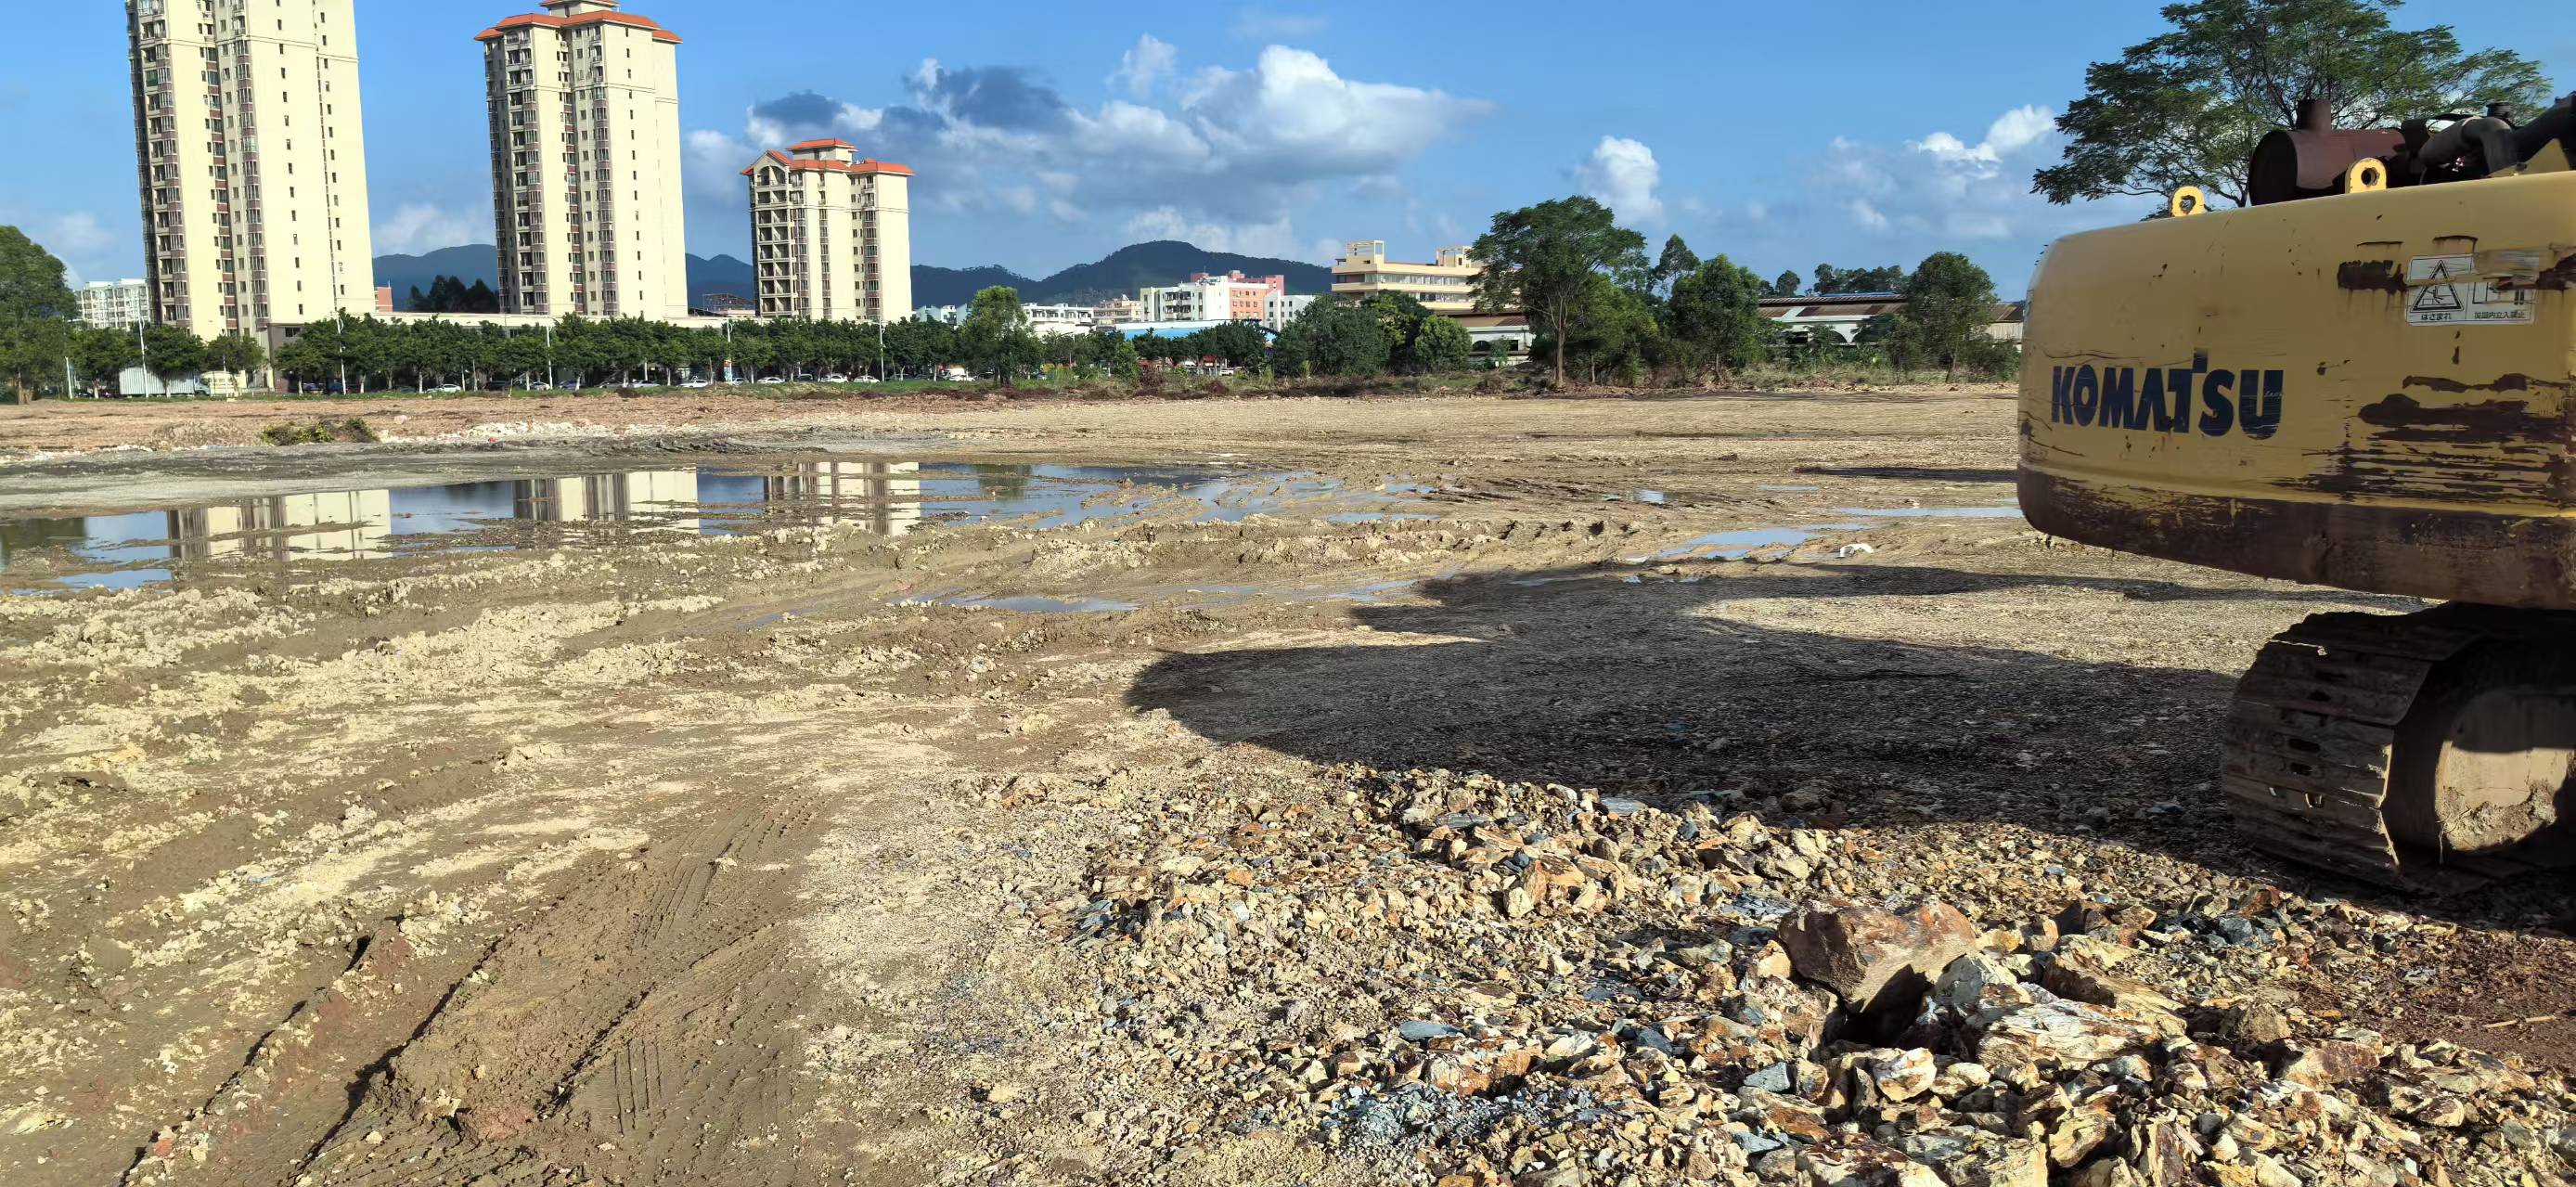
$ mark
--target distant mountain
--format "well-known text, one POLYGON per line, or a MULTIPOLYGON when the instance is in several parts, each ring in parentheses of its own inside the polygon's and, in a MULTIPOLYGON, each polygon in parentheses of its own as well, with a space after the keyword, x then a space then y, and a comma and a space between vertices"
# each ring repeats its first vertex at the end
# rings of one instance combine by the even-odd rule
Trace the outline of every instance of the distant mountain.
MULTIPOLYGON (((1073 266, 1036 281, 996 264, 958 270, 917 264, 912 269, 915 306, 964 305, 982 288, 999 285, 1017 288, 1024 302, 1035 304, 1093 304, 1113 296, 1134 296, 1139 289, 1179 283, 1195 272, 1219 274, 1237 270, 1251 276, 1284 275, 1291 293, 1322 293, 1331 290, 1329 269, 1296 261, 1205 251, 1184 242, 1166 240, 1129 245, 1094 263, 1073 266)), ((393 287, 397 309, 406 308, 411 286, 426 291, 437 275, 455 276, 469 285, 479 280, 498 288, 496 251, 492 245, 465 245, 414 255, 386 255, 375 258, 376 283, 393 287)), ((725 293, 750 299, 755 291, 752 265, 725 254, 712 257, 687 256, 689 302, 703 309, 710 294, 725 293)))
POLYGON ((965 269, 950 269, 917 264, 912 267, 913 301, 916 307, 969 304, 976 292, 986 287, 1005 286, 1020 290, 1024 302, 1036 303, 1036 299, 1029 295, 1039 283, 998 265, 988 265, 965 269))
POLYGON ((1073 266, 1021 288, 1023 302, 1091 304, 1118 295, 1133 297, 1139 289, 1180 283, 1193 273, 1222 274, 1237 270, 1251 276, 1283 275, 1290 293, 1314 294, 1330 292, 1330 270, 1324 267, 1289 260, 1206 251, 1184 242, 1165 240, 1136 244, 1121 248, 1096 263, 1073 266))
POLYGON ((397 310, 408 308, 409 289, 415 286, 426 292, 438 275, 456 276, 470 287, 478 279, 498 289, 496 249, 490 244, 443 248, 418 256, 398 254, 379 256, 374 259, 376 284, 392 288, 397 310))
POLYGON ((716 293, 725 293, 751 301, 755 293, 755 276, 753 266, 728 254, 707 258, 691 254, 686 258, 688 301, 692 308, 707 309, 707 296, 716 293))

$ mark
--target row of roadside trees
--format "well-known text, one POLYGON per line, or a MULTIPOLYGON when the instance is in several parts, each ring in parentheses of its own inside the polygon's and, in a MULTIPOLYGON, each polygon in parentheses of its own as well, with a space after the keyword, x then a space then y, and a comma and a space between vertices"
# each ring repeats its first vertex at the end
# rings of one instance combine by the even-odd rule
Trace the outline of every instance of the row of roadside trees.
POLYGON ((1575 196, 1497 214, 1471 251, 1485 265, 1477 296, 1480 309, 1526 311, 1557 385, 1578 374, 1586 380, 1690 382, 1735 374, 1781 354, 1866 361, 1905 370, 1937 368, 1956 378, 1961 372, 2003 374, 2018 363, 2017 349, 1989 335, 1998 299, 1990 276, 1960 253, 1936 252, 1913 269, 1816 270, 1820 291, 1873 291, 1881 285, 1904 296, 1902 311, 1866 327, 1856 343, 1829 334, 1793 343, 1759 309, 1761 299, 1799 291, 1794 272, 1769 281, 1722 255, 1703 260, 1676 234, 1651 261, 1642 234, 1616 224, 1611 211, 1591 197, 1575 196))

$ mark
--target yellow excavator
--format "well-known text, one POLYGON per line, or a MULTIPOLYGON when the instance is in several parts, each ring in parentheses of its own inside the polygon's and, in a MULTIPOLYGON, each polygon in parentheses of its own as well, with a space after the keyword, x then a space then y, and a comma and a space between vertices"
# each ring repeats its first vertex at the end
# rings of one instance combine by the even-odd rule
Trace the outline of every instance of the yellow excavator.
POLYGON ((2576 861, 2576 613, 2576 180, 2576 95, 2524 124, 2503 108, 2369 129, 2336 129, 2326 103, 2302 102, 2293 126, 2266 134, 2251 155, 2245 206, 2213 211, 2193 187, 2172 195, 2170 217, 2072 235, 2051 246, 2033 279, 2019 405, 2021 507, 2034 528, 2083 543, 2242 573, 2443 602, 2412 614, 2319 613, 2268 641, 2239 685, 2227 720, 2220 786, 2244 835, 2263 850, 2380 884, 2442 892, 2576 861))

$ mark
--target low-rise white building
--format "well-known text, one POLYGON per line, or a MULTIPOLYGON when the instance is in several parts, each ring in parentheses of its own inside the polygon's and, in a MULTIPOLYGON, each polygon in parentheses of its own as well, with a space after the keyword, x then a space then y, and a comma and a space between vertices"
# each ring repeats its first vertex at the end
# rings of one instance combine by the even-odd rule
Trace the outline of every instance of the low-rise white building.
POLYGON ((1285 294, 1285 276, 1249 277, 1235 271, 1226 275, 1194 274, 1182 284, 1143 289, 1139 299, 1144 321, 1156 323, 1201 320, 1263 322, 1267 315, 1266 304, 1271 297, 1285 294))
POLYGON ((1287 324, 1313 304, 1317 297, 1311 294, 1293 295, 1282 293, 1271 293, 1266 297, 1262 322, 1264 327, 1274 332, 1283 330, 1287 324))
POLYGON ((74 292, 78 309, 78 320, 87 327, 105 329, 131 329, 151 322, 150 285, 140 278, 127 280, 90 282, 74 292))

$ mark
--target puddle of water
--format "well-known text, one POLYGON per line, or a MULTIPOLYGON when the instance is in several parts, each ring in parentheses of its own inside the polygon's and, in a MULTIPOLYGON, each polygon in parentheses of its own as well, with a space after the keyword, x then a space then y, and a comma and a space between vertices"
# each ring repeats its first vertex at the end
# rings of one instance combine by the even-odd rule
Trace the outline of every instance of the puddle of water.
POLYGON ((2018 518, 2023 515, 2018 505, 2008 506, 1972 507, 1835 508, 1837 514, 1898 518, 1911 517, 2018 518))
MULTIPOLYGON (((1199 502, 1201 520, 1234 521, 1302 499, 1352 497, 1337 481, 1292 475, 1253 479, 1218 468, 942 463, 829 460, 757 466, 689 466, 256 497, 214 504, 84 517, 0 520, 0 574, 30 551, 60 549, 95 571, 28 578, 58 588, 131 588, 172 580, 172 562, 305 563, 479 549, 547 548, 651 533, 731 535, 802 526, 855 525, 884 536, 902 535, 928 523, 1035 517, 1031 527, 1053 529, 1135 512, 1175 496, 1199 502)), ((1343 513, 1355 517, 1415 518, 1415 513, 1382 510, 1343 513)))
POLYGON ((929 601, 948 605, 1036 613, 1073 613, 1126 611, 1140 609, 1139 603, 1097 597, 1067 598, 1032 595, 1015 596, 936 598, 929 601))
POLYGON ((1669 549, 1642 556, 1620 558, 1626 564, 1645 564, 1657 560, 1694 556, 1735 559, 1761 548, 1776 547, 1794 548, 1807 542, 1816 534, 1825 532, 1859 530, 1860 524, 1827 524, 1796 528, 1751 529, 1710 533, 1687 540, 1669 549))

